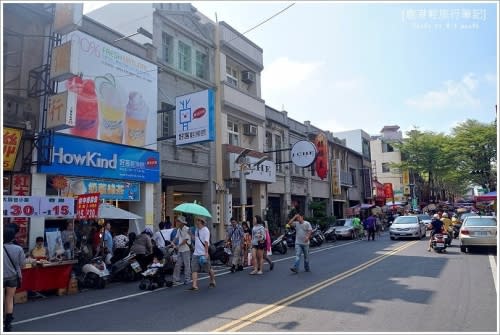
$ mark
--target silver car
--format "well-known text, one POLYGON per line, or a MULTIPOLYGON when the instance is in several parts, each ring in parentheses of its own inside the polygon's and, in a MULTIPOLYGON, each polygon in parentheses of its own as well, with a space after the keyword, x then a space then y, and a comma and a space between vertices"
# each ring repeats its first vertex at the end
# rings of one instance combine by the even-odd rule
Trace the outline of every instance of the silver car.
POLYGON ((337 238, 344 238, 353 239, 354 237, 353 219, 339 219, 335 221, 335 234, 337 238))
POLYGON ((460 248, 462 252, 467 252, 467 248, 473 246, 497 247, 497 221, 496 217, 490 216, 467 216, 464 220, 460 229, 459 236, 460 248))
POLYGON ((411 216, 401 216, 397 217, 391 225, 389 230, 390 234, 390 239, 394 240, 398 238, 416 238, 420 239, 426 236, 426 225, 420 220, 418 216, 413 215, 411 216))

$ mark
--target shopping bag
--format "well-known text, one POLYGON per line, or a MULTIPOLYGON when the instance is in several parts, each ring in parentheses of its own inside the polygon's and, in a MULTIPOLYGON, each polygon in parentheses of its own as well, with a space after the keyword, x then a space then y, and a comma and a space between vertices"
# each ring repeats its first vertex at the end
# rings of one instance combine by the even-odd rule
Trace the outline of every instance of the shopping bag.
POLYGON ((271 256, 272 254, 272 250, 268 250, 267 253, 268 256, 271 256))

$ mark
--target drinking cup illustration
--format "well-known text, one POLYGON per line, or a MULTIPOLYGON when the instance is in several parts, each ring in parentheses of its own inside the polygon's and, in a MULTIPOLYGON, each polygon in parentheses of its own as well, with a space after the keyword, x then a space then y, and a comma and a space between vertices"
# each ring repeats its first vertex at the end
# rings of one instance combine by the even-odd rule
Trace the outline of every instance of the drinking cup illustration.
POLYGON ((96 87, 98 88, 99 98, 99 108, 101 120, 100 125, 100 132, 99 136, 101 140, 117 143, 122 143, 123 140, 125 105, 122 93, 117 85, 113 76, 109 73, 104 76, 96 77, 96 87))
POLYGON ((69 91, 77 94, 76 115, 75 126, 69 131, 72 135, 95 139, 97 139, 98 129, 98 105, 94 81, 90 79, 83 80, 80 76, 75 76, 72 78, 67 80, 66 86, 69 91))
POLYGON ((129 97, 128 103, 126 107, 126 121, 125 144, 133 146, 139 146, 141 147, 145 145, 145 139, 147 122, 148 112, 148 107, 145 102, 141 94, 137 92, 130 92, 129 97))

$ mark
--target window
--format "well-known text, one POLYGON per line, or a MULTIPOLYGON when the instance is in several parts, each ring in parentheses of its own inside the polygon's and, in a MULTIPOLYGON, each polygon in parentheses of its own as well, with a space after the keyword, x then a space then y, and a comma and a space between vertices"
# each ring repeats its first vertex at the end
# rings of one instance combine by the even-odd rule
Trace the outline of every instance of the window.
POLYGON ((394 148, 391 144, 387 143, 383 143, 382 146, 382 152, 394 152, 394 148))
POLYGON ((172 64, 173 59, 172 54, 173 56, 173 47, 172 43, 173 39, 172 36, 171 36, 164 32, 162 32, 162 53, 163 61, 169 64, 172 64))
POLYGON ((161 135, 158 137, 165 137, 174 135, 175 130, 173 125, 174 121, 175 106, 164 102, 161 103, 161 108, 162 112, 160 113, 161 131, 161 135))
POLYGON ((228 65, 227 67, 226 65, 226 82, 235 87, 238 87, 238 71, 235 69, 228 65))
POLYGON ((228 136, 228 142, 229 144, 239 146, 239 137, 238 124, 232 121, 227 120, 229 121, 227 122, 228 136))
MULTIPOLYGON (((276 171, 282 172, 282 163, 281 165, 282 159, 282 151, 276 151, 275 154, 276 171)), ((279 135, 275 135, 275 143, 274 150, 280 150, 282 149, 282 137, 279 135)))
POLYGON ((382 171, 383 173, 387 173, 390 172, 390 163, 382 163, 382 171))
POLYGON ((178 46, 178 59, 179 69, 185 72, 190 73, 191 73, 191 47, 181 41, 179 41, 178 46))
POLYGON ((196 53, 196 76, 203 79, 207 79, 208 61, 208 56, 205 54, 197 50, 196 53))
POLYGON ((349 171, 350 174, 352 179, 352 185, 356 185, 356 169, 352 168, 350 168, 349 171))

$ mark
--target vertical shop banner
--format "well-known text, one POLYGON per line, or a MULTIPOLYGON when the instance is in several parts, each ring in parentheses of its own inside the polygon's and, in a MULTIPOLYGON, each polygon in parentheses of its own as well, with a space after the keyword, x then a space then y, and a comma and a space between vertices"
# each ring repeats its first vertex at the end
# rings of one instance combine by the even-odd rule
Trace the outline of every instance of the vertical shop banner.
POLYGON ((383 184, 385 197, 387 199, 393 199, 394 197, 393 188, 392 183, 385 183, 383 184))
POLYGON ((402 172, 402 182, 403 186, 409 185, 410 184, 409 171, 408 169, 404 169, 402 172))
POLYGON ((327 138, 324 133, 319 133, 316 137, 314 143, 317 149, 317 153, 315 163, 315 170, 317 174, 321 179, 325 179, 328 174, 328 142, 327 138))
POLYGON ((215 140, 215 98, 213 90, 205 90, 198 92, 176 97, 176 145, 188 144, 215 140))
POLYGON ((88 194, 79 195, 77 199, 77 219, 86 219, 84 220, 93 219, 97 219, 99 214, 99 205, 100 193, 90 193, 88 194))
MULTIPOLYGON (((69 50, 56 53, 59 57, 51 70, 61 78, 70 78, 60 82, 58 94, 65 91, 76 94, 76 102, 75 125, 70 129, 60 130, 62 132, 77 136, 131 146, 156 148, 157 136, 157 66, 152 63, 79 31, 74 31, 62 37, 62 43, 71 42, 69 50), (65 66, 69 61, 69 68, 65 70, 65 66)), ((61 115, 68 115, 71 113, 61 113, 61 115)), ((72 104, 67 104, 69 109, 72 104)))
MULTIPOLYGON (((11 194, 14 196, 29 196, 31 193, 31 175, 27 174, 13 174, 11 182, 11 194)), ((28 248, 28 233, 29 217, 13 217, 10 222, 14 223, 19 227, 19 231, 16 235, 16 241, 24 248, 28 248)))
POLYGON ((340 178, 340 159, 333 159, 331 164, 332 168, 332 176, 331 181, 332 191, 332 195, 340 195, 341 193, 340 178))
POLYGON ((16 160, 19 147, 21 142, 22 136, 22 130, 13 128, 3 127, 3 171, 13 171, 16 160))

